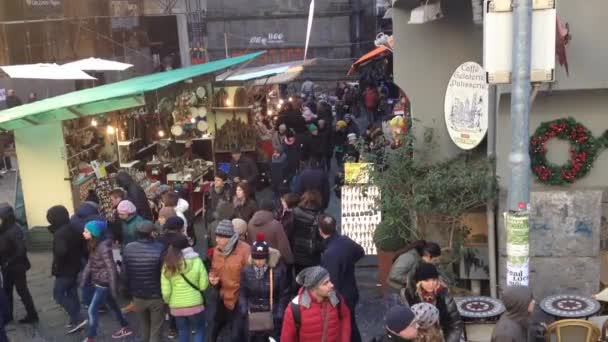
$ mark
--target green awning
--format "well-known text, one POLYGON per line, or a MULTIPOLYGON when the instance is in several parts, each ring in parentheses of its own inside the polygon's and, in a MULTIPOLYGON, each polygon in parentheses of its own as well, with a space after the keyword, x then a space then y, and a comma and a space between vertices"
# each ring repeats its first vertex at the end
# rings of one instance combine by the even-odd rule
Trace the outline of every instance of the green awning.
POLYGON ((0 112, 0 128, 4 130, 11 130, 34 125, 98 114, 123 109, 140 106, 145 103, 143 93, 151 91, 192 78, 219 71, 232 66, 252 60, 266 52, 258 52, 237 57, 220 60, 183 68, 143 76, 105 85, 73 92, 24 105, 5 110, 0 112))

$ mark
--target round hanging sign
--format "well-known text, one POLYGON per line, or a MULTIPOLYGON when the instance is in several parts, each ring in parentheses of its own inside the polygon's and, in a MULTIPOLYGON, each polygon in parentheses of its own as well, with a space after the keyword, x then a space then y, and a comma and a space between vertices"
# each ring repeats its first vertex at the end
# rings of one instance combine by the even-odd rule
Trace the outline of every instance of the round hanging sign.
POLYGON ((458 67, 451 77, 447 87, 444 104, 444 110, 447 129, 452 140, 458 147, 464 150, 469 150, 474 148, 479 145, 486 135, 488 127, 488 86, 484 69, 478 64, 474 62, 466 62, 458 67))
POLYGON ((178 137, 182 135, 183 133, 183 127, 179 125, 173 125, 171 128, 171 132, 174 136, 178 137))
POLYGON ((207 131, 209 126, 208 127, 208 123, 205 121, 202 120, 197 123, 197 128, 200 132, 204 132, 203 133, 207 131))

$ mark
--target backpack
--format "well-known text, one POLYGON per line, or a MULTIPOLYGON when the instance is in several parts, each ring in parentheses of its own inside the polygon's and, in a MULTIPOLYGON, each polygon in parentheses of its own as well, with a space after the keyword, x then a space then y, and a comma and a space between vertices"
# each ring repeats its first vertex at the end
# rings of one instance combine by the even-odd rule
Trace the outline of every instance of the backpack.
MULTIPOLYGON (((300 305, 295 303, 291 300, 290 305, 294 322, 296 330, 296 336, 299 336, 299 333, 301 325, 301 319, 302 321, 301 314, 300 305)), ((340 321, 341 321, 342 317, 340 308, 338 308, 338 316, 340 321)), ((341 303, 338 304, 341 305, 341 303)))

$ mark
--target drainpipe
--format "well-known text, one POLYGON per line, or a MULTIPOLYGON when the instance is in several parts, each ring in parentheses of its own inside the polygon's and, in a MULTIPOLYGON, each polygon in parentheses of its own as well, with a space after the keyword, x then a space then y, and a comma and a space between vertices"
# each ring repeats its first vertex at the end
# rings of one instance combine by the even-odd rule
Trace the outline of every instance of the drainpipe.
MULTIPOLYGON (((496 202, 491 200, 486 205, 486 209, 488 233, 488 243, 490 290, 491 297, 497 298, 497 280, 498 276, 497 269, 497 255, 496 222, 496 202)), ((496 160, 496 130, 498 110, 499 95, 498 90, 496 85, 489 85, 489 110, 488 121, 487 144, 487 156, 489 160, 496 160)), ((492 176, 496 177, 496 166, 492 165, 492 176)))

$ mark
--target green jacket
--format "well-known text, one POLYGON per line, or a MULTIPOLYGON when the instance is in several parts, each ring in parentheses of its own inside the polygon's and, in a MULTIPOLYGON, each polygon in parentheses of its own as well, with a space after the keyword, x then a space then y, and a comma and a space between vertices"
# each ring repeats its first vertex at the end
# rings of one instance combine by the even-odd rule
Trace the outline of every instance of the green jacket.
POLYGON ((170 308, 182 308, 195 306, 204 304, 204 300, 201 292, 207 289, 208 285, 208 275, 203 263, 198 254, 189 247, 181 251, 183 252, 185 262, 185 266, 181 273, 194 285, 200 290, 199 292, 186 282, 180 274, 176 274, 170 277, 165 274, 165 267, 163 266, 161 273, 161 286, 163 301, 168 304, 170 308))
POLYGON ((421 261, 421 257, 418 253, 416 249, 413 249, 403 254, 398 257, 392 266, 387 281, 388 285, 392 287, 393 289, 398 290, 406 286, 407 282, 413 277, 413 274, 417 266, 421 261))
POLYGON ((123 248, 128 244, 137 240, 136 232, 138 224, 148 221, 142 217, 138 215, 134 215, 127 220, 122 220, 122 244, 123 248))

